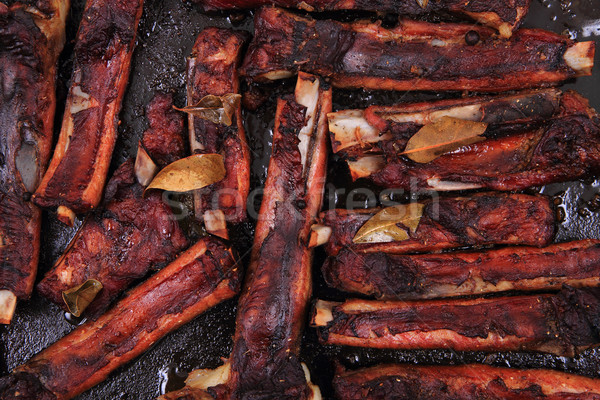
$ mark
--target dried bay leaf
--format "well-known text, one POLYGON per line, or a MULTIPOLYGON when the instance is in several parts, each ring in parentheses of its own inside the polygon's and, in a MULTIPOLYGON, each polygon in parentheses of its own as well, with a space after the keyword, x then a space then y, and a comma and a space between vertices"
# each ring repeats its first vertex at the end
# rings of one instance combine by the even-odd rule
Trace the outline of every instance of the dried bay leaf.
POLYGON ((91 302, 92 302, 103 287, 102 283, 94 279, 88 279, 82 284, 62 292, 63 299, 70 313, 79 318, 91 302))
POLYGON ((438 121, 424 126, 414 135, 409 140, 404 150, 401 154, 418 163, 426 163, 430 162, 446 153, 453 151, 461 147, 485 140, 486 138, 482 136, 488 127, 486 123, 465 120, 444 116, 438 121))
POLYGON ((239 107, 242 95, 230 93, 222 96, 209 95, 202 98, 197 104, 180 108, 174 107, 176 110, 185 112, 197 117, 210 121, 216 124, 221 124, 229 127, 232 123, 232 117, 238 107, 239 107))
POLYGON ((145 190, 156 189, 178 192, 184 192, 202 188, 222 180, 226 174, 223 158, 220 154, 197 154, 176 161, 168 165, 159 172, 145 190))
POLYGON ((353 243, 380 243, 406 240, 410 238, 409 231, 415 233, 423 213, 424 205, 420 203, 412 203, 405 205, 399 205, 386 208, 380 211, 369 219, 359 230, 353 238, 353 243))

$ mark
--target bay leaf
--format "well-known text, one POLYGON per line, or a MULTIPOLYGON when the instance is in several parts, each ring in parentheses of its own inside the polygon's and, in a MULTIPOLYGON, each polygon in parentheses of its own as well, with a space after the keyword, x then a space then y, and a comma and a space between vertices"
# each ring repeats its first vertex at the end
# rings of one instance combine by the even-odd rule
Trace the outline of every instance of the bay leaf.
POLYGON ((63 301, 65 302, 70 313, 79 318, 81 315, 102 289, 103 287, 102 283, 94 279, 88 279, 82 284, 62 292, 63 301))
POLYGON ((429 0, 416 0, 420 7, 424 9, 427 7, 429 0))
POLYGON ((241 98, 240 94, 229 93, 222 96, 208 95, 202 98, 199 102, 194 105, 188 106, 182 108, 174 107, 176 110, 185 112, 197 117, 210 121, 214 123, 229 126, 232 124, 232 117, 236 110, 240 104, 241 98))
POLYGON ((385 208, 374 215, 363 225, 355 235, 353 239, 353 243, 379 243, 406 240, 410 238, 409 231, 415 233, 423 213, 424 205, 420 203, 411 203, 406 205, 399 205, 385 208))
POLYGON ((147 187, 146 191, 152 189, 159 189, 177 192, 184 192, 202 188, 222 180, 226 174, 223 158, 220 154, 197 154, 176 161, 168 165, 156 174, 154 178, 147 187))
POLYGON ((485 140, 486 138, 482 136, 488 127, 486 123, 465 120, 444 116, 437 121, 424 126, 414 135, 409 140, 404 150, 401 154, 418 163, 428 163, 441 156, 458 148, 485 140))

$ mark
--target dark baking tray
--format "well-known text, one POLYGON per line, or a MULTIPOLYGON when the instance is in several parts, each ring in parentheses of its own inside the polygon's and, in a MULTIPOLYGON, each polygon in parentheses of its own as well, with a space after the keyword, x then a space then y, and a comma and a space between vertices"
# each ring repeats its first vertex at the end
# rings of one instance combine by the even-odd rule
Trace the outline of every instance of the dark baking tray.
MULTIPOLYGON (((184 80, 185 60, 198 33, 206 26, 219 26, 252 31, 252 14, 248 12, 202 14, 197 7, 181 0, 147 0, 140 26, 129 86, 121 115, 120 135, 113 158, 112 169, 127 158, 135 156, 137 142, 147 125, 144 115, 144 107, 156 91, 173 91, 178 106, 185 102, 184 80)), ((186 375, 191 369, 216 367, 230 353, 237 298, 218 306, 162 340, 155 347, 133 362, 117 370, 104 382, 80 396, 81 399, 152 399, 165 391, 180 388, 186 375)), ((319 345, 313 331, 309 329, 305 331, 302 358, 308 364, 315 382, 319 384, 326 398, 331 397, 331 381, 336 361, 351 369, 383 362, 403 362, 419 364, 455 364, 475 362, 498 366, 551 368, 591 376, 600 376, 600 350, 590 350, 578 357, 569 358, 529 353, 495 353, 436 351, 386 351, 324 346, 319 345)), ((20 302, 12 324, 0 327, 0 375, 6 373, 74 328, 74 321, 68 321, 60 309, 34 293, 30 301, 20 302)), ((552 185, 532 191, 554 196, 561 218, 556 241, 585 238, 600 238, 600 179, 592 178, 586 181, 552 185)), ((543 28, 569 35, 580 40, 595 40, 600 43, 600 2, 596 0, 534 0, 525 26, 543 28)), ((276 96, 292 90, 294 81, 279 82, 269 88, 271 96, 256 112, 245 112, 245 122, 253 155, 252 184, 255 189, 263 184, 269 157, 276 96)), ((390 93, 334 90, 334 108, 339 109, 458 95, 425 93, 390 93)), ((43 239, 39 276, 43 275, 63 251, 75 231, 58 224, 52 215, 44 215, 43 239)), ((325 203, 326 207, 345 206, 345 195, 334 190, 344 188, 347 192, 365 185, 350 183, 345 165, 331 158, 325 203)), ((74 0, 68 27, 68 42, 60 63, 58 93, 59 99, 64 99, 71 70, 71 52, 84 1, 74 0)), ((590 100, 592 106, 600 110, 600 50, 594 76, 567 83, 563 88, 576 89, 590 100)), ((319 249, 315 258, 315 296, 331 299, 343 299, 343 294, 326 287, 320 275, 319 267, 325 257, 319 249)), ((235 229, 234 242, 242 255, 249 249, 253 232, 253 221, 235 229)), ((340 13, 332 16, 347 19, 357 16, 351 13, 340 13)), ((395 18, 388 16, 383 19, 388 24, 392 24, 395 18)))

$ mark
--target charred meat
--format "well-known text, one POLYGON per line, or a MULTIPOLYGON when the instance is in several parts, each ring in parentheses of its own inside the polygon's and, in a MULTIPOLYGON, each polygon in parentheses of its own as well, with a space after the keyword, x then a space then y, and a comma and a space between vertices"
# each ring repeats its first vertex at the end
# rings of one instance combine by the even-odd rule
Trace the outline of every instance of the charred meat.
POLYGON ((473 19, 490 26, 497 28, 503 36, 510 36, 513 30, 517 28, 529 9, 530 0, 499 1, 495 0, 476 0, 466 2, 462 0, 423 1, 425 2, 400 0, 335 0, 331 1, 323 0, 307 0, 303 1, 287 0, 193 0, 207 10, 217 10, 239 8, 256 8, 267 5, 274 5, 287 8, 297 8, 309 11, 354 10, 361 10, 396 13, 403 16, 419 16, 430 13, 450 13, 473 19))
POLYGON ((72 77, 60 135, 47 171, 33 198, 35 204, 42 207, 59 207, 59 218, 68 224, 74 213, 86 213, 97 207, 100 203, 117 135, 118 116, 127 84, 138 24, 142 13, 143 1, 89 0, 86 5, 74 50, 75 57, 72 77))
MULTIPOLYGON (((215 153, 223 155, 226 172, 225 178, 219 182, 194 192, 196 218, 208 220, 207 227, 211 226, 217 211, 221 219, 234 223, 241 222, 246 219, 246 205, 250 182, 250 157, 243 124, 239 99, 232 109, 222 111, 232 114, 227 116, 228 121, 221 119, 217 121, 207 119, 193 112, 189 111, 189 137, 191 150, 195 154, 215 153)), ((241 53, 246 37, 242 32, 216 28, 207 28, 198 37, 194 45, 191 56, 188 60, 187 85, 187 97, 188 107, 200 106, 206 108, 208 99, 230 95, 239 95, 238 67, 241 59, 241 53)), ((222 107, 231 106, 226 104, 222 107)))
POLYGON ((544 248, 522 247, 510 247, 494 250, 471 252, 457 252, 438 254, 404 255, 387 254, 382 252, 365 254, 356 253, 349 249, 344 249, 335 257, 329 257, 322 268, 325 279, 329 285, 339 290, 373 296, 385 299, 420 299, 472 295, 514 290, 518 291, 557 290, 564 284, 576 287, 592 287, 600 284, 600 242, 595 239, 556 244, 544 248))
POLYGON ((312 325, 317 327, 322 343, 366 347, 402 349, 429 349, 444 348, 459 351, 535 351, 570 357, 600 343, 598 316, 600 304, 600 288, 575 289, 566 287, 556 295, 551 294, 466 300, 391 301, 348 300, 342 304, 318 300, 313 311, 312 325))
POLYGON ((31 194, 35 191, 43 176, 50 156, 56 100, 55 89, 56 63, 64 42, 65 26, 69 5, 67 0, 37 1, 35 6, 16 1, 10 7, 0 3, 0 80, 2 87, 0 91, 0 183, 0 324, 9 324, 13 315, 17 299, 28 299, 32 291, 37 271, 40 243, 41 211, 30 202, 31 194))
POLYGON ((161 271, 131 291, 110 310, 95 321, 86 323, 35 356, 28 362, 14 370, 12 374, 0 380, 0 397, 4 399, 16 398, 26 400, 53 399, 70 399, 104 380, 111 372, 148 350, 155 342, 213 306, 238 294, 242 274, 230 250, 222 241, 212 238, 203 238, 161 271))
POLYGON ((459 190, 481 188, 500 190, 516 190, 558 182, 579 179, 600 172, 600 120, 585 98, 572 91, 563 93, 557 90, 543 90, 535 92, 492 98, 477 98, 382 107, 373 106, 365 110, 344 110, 330 115, 330 130, 334 150, 346 159, 354 179, 366 177, 381 186, 408 189, 459 190), (472 124, 482 124, 481 134, 472 141, 464 142, 456 135, 472 124), (429 139, 422 140, 424 131, 432 127, 437 127, 424 133, 444 138, 436 145, 440 152, 423 160, 423 154, 434 151, 436 144, 429 139), (447 120, 457 121, 455 127, 442 128, 447 120))
MULTIPOLYGON (((336 255, 342 248, 349 247, 356 252, 372 253, 381 251, 394 254, 435 251, 466 246, 478 246, 495 244, 526 245, 541 247, 549 245, 553 238, 555 229, 555 215, 552 203, 548 197, 518 194, 481 193, 466 197, 435 197, 417 204, 421 211, 411 219, 412 228, 406 228, 400 220, 395 226, 405 232, 407 236, 399 239, 385 229, 378 231, 374 228, 373 233, 357 241, 357 234, 363 226, 382 210, 380 209, 354 210, 339 209, 326 211, 321 214, 321 223, 331 229, 331 234, 325 248, 329 255, 336 255)), ((382 225, 386 227, 390 225, 389 221, 383 221, 382 225)))
POLYGON ((562 36, 547 31, 522 29, 514 33, 510 40, 498 38, 493 30, 468 24, 436 24, 406 20, 390 30, 369 22, 343 23, 331 20, 316 20, 296 15, 278 8, 262 8, 255 16, 255 34, 242 67, 242 74, 252 81, 267 81, 291 77, 300 70, 329 78, 334 86, 342 88, 359 88, 393 90, 464 90, 493 92, 553 85, 577 76, 590 75, 594 56, 594 42, 576 43, 562 36), (467 40, 467 36, 477 36, 473 42, 467 40))
POLYGON ((551 400, 588 400, 597 399, 600 395, 600 380, 551 370, 525 369, 514 369, 475 364, 453 366, 384 365, 353 371, 339 371, 334 378, 334 386, 337 398, 341 400, 402 399, 427 400, 431 399, 446 400, 506 399, 536 400, 541 398, 551 400))
POLYGON ((103 287, 90 304, 85 313, 87 317, 95 319, 106 310, 112 301, 135 281, 146 276, 152 268, 160 268, 170 262, 189 243, 169 207, 163 200, 160 193, 153 192, 143 198, 143 187, 135 181, 132 161, 127 161, 117 170, 107 186, 107 203, 102 209, 89 215, 63 255, 38 285, 38 289, 43 296, 65 308, 63 293, 92 279, 100 282, 103 287))

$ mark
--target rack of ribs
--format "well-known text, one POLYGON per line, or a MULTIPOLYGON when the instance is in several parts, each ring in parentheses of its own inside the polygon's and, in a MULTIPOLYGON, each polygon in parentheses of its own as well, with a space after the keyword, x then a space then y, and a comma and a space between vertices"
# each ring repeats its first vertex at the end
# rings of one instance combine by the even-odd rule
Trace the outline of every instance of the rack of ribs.
POLYGON ((56 63, 64 43, 65 26, 69 5, 69 0, 47 0, 36 2, 34 6, 18 1, 9 6, 0 2, 0 80, 2 87, 0 91, 0 188, 0 324, 10 324, 18 299, 28 299, 32 291, 37 271, 40 245, 41 211, 30 202, 30 197, 40 183, 50 157, 56 101, 55 91, 56 63))

